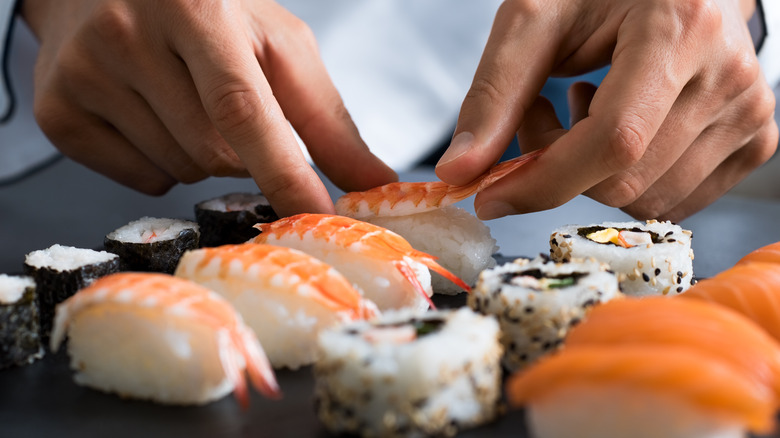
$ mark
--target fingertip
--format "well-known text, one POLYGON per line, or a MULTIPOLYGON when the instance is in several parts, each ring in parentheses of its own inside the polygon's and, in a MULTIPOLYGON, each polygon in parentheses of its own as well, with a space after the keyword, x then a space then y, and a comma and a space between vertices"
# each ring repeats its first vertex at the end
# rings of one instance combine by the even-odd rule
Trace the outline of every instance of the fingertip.
POLYGON ((444 182, 454 185, 465 185, 472 181, 486 171, 489 166, 493 164, 496 160, 488 157, 487 161, 477 153, 478 149, 476 143, 474 134, 468 131, 464 131, 455 135, 451 143, 436 165, 435 170, 436 175, 444 182))

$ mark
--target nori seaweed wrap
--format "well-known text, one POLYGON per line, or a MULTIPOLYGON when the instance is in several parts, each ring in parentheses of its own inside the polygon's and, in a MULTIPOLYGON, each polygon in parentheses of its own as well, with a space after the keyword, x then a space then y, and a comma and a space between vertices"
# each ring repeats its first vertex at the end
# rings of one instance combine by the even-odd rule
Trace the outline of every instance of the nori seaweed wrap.
POLYGON ((39 319, 34 280, 30 277, 0 274, 0 369, 16 366, 23 366, 43 357, 44 353, 39 332, 39 319))
POLYGON ((119 271, 120 265, 118 256, 109 252, 58 245, 54 245, 44 250, 39 250, 31 252, 26 255, 24 266, 24 273, 34 279, 36 286, 36 291, 40 317, 40 331, 43 342, 47 342, 51 329, 56 305, 68 298, 100 277, 119 271))
POLYGON ((200 234, 199 227, 195 222, 183 220, 164 218, 143 217, 115 230, 107 235, 104 240, 104 246, 106 250, 116 254, 121 258, 121 270, 149 272, 159 272, 173 274, 180 258, 185 251, 199 248, 200 234))
POLYGON ((239 193, 231 193, 226 195, 201 202, 195 205, 195 215, 201 231, 201 247, 211 247, 229 244, 245 243, 259 234, 258 230, 254 228, 254 224, 272 222, 279 219, 266 197, 261 194, 239 193))

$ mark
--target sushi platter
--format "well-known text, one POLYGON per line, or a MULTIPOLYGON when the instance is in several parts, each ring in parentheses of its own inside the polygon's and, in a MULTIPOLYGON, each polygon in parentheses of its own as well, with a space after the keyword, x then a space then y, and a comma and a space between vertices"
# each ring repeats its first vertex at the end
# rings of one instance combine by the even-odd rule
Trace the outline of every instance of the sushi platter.
MULTIPOLYGON (((681 319, 687 313, 722 322, 723 339, 737 327, 748 345, 743 355, 778 371, 778 382, 737 378, 714 365, 700 371, 714 379, 733 376, 731 398, 762 404, 757 384, 780 388, 780 344, 777 363, 772 362, 775 343, 765 331, 730 310, 710 309, 708 288, 693 286, 698 279, 757 274, 732 268, 757 249, 780 241, 780 202, 727 196, 680 224, 638 223, 623 213, 581 197, 553 210, 491 221, 474 228, 478 240, 494 239, 474 250, 483 265, 452 272, 436 229, 448 226, 443 216, 474 215, 467 194, 454 197, 463 213, 435 210, 419 238, 400 232, 414 247, 392 232, 395 220, 314 216, 277 220, 266 208, 256 216, 230 219, 265 223, 249 239, 243 234, 212 249, 198 247, 205 201, 225 194, 255 192, 252 181, 217 179, 178 188, 161 198, 147 198, 84 172, 75 164, 63 160, 34 178, 0 191, 0 274, 30 277, 42 285, 41 271, 62 269, 35 260, 69 247, 101 255, 96 275, 68 280, 74 291, 44 299, 40 322, 46 348, 31 355, 30 364, 0 368, 0 437, 166 436, 219 437, 272 436, 326 437, 370 431, 375 426, 384 435, 532 436, 528 420, 549 422, 549 409, 532 404, 534 416, 526 417, 524 407, 543 391, 520 370, 542 380, 571 365, 591 377, 604 367, 586 370, 603 356, 613 363, 642 361, 656 353, 669 356, 669 371, 690 368, 695 376, 701 363, 715 358, 731 365, 731 356, 707 347, 683 350, 637 336, 644 349, 608 350, 623 339, 598 338, 619 320, 622 295, 687 295, 688 288, 699 288, 679 304, 681 319), (315 328, 320 336, 303 335, 314 313, 260 306, 234 287, 276 267, 246 264, 247 257, 286 260, 282 265, 304 265, 324 283, 291 290, 310 301, 314 297, 343 323, 315 328), (134 391, 140 384, 121 374, 145 372, 136 362, 133 337, 117 349, 131 352, 123 360, 105 360, 100 351, 113 348, 124 324, 148 349, 171 348, 166 354, 204 364, 201 371, 171 368, 149 376, 166 390, 150 397, 134 391), (344 252, 332 257, 334 249, 287 246, 288 234, 315 236, 321 228, 359 230, 358 246, 362 251, 343 268, 344 252), (141 235, 141 242, 159 241, 158 230, 173 227, 186 238, 173 244, 176 260, 154 258, 154 268, 146 267, 148 246, 135 243, 133 235, 141 235), (406 357, 439 370, 416 382, 404 372, 389 372, 384 357, 399 361, 396 366, 408 371, 406 357), (175 330, 155 340, 154 327, 160 333, 172 327, 213 343, 219 351, 173 340, 175 330), (623 271, 621 251, 643 247, 659 251, 631 260, 623 271), (401 251, 393 265, 398 274, 380 273, 373 260, 388 259, 393 251, 401 251), (377 421, 368 412, 407 398, 377 421), (543 361, 564 344, 569 329, 574 347, 543 361), (143 310, 130 314, 122 307, 136 300, 143 310), (66 339, 65 348, 49 351, 49 335, 56 346, 66 339), (330 268, 318 267, 324 261, 338 267, 338 278, 330 268), (166 295, 148 295, 155 286, 166 289, 166 295), (608 253, 596 259, 588 245, 608 253), (569 298, 556 298, 559 290, 568 290, 569 298), (87 189, 91 200, 74 194, 87 189), (519 323, 532 317, 544 324, 519 323), (162 226, 157 218, 177 218, 162 226), (591 314, 602 317, 587 326, 591 314), (276 330, 263 328, 269 320, 276 330)), ((401 181, 435 181, 430 168, 402 174, 401 181)), ((648 314, 666 315, 665 297, 647 297, 648 314)), ((769 431, 765 419, 744 416, 747 429, 769 431)), ((350 209, 364 216, 372 210, 351 199, 350 209)), ((551 381, 572 380, 576 399, 577 371, 551 381)), ((755 367, 736 360, 733 366, 747 374, 755 367)), ((579 404, 573 410, 604 409, 599 405, 579 404)), ((268 281, 278 288, 282 278, 269 273, 268 281)), ((678 338, 661 342, 703 342, 678 338)), ((334 200, 343 194, 329 186, 334 200)), ((458 245, 472 245, 466 236, 458 245)), ((265 300, 286 300, 269 294, 265 300)), ((658 316, 646 325, 661 324, 658 316)))

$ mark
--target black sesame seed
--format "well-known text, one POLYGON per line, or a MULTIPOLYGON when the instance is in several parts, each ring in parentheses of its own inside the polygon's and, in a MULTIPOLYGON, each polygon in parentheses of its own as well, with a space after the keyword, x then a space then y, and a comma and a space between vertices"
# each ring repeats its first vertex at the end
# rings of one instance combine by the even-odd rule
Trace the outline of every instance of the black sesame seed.
POLYGON ((683 291, 683 287, 677 287, 676 291, 679 293, 683 291))
POLYGON ((553 238, 551 240, 551 245, 556 246, 558 245, 557 239, 553 238))
POLYGON ((666 233, 665 236, 666 237, 667 237, 673 234, 674 232, 672 231, 670 231, 666 233))
POLYGON ((677 277, 677 284, 681 284, 682 282, 682 277, 677 277))
POLYGON ((531 342, 536 343, 540 342, 541 340, 542 339, 538 336, 534 336, 531 338, 531 342))
POLYGON ((550 349, 553 345, 551 342, 546 342, 542 345, 542 349, 545 350, 545 351, 550 349))
POLYGON ((516 344, 513 340, 509 345, 508 348, 511 352, 512 351, 516 350, 516 344))
POLYGON ((562 237, 567 239, 573 237, 569 234, 563 234, 562 237))
POLYGON ((530 306, 526 307, 525 307, 524 311, 529 314, 534 312, 534 308, 530 306))
POLYGON ((683 277, 684 275, 681 271, 677 271, 677 273, 676 273, 678 277, 683 277))
POLYGON ((524 354, 519 355, 519 359, 522 361, 526 361, 528 358, 527 354, 524 353, 524 354))
POLYGON ((589 299, 582 304, 582 307, 588 307, 593 306, 596 304, 596 300, 592 299, 589 299))
POLYGON ((645 282, 649 282, 650 280, 650 278, 648 274, 643 272, 642 275, 642 277, 645 282))
POLYGON ((656 268, 654 272, 656 277, 657 276, 660 275, 661 271, 661 269, 660 268, 656 268))
POLYGON ((578 318, 573 318, 569 323, 569 327, 573 327, 579 324, 582 321, 578 318))
POLYGON ((676 242, 676 239, 672 238, 668 238, 670 239, 667 239, 667 243, 671 243, 676 242))

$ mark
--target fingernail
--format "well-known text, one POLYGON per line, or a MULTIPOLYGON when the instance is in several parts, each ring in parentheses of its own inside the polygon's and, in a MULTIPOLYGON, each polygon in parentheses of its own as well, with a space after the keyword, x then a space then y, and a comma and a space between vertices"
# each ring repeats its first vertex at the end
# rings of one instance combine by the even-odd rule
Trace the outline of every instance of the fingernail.
POLYGON ((437 163, 436 168, 447 164, 455 160, 470 150, 474 141, 474 136, 472 133, 464 131, 456 135, 452 140, 450 145, 437 163))
POLYGON ((497 201, 490 201, 476 208, 476 212, 479 219, 484 220, 490 220, 499 218, 517 213, 516 209, 511 205, 505 202, 497 201))

